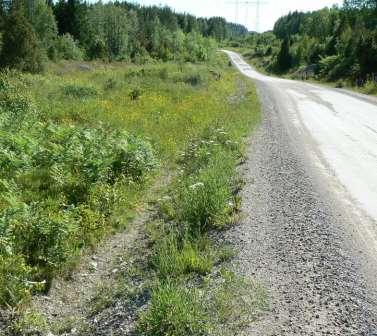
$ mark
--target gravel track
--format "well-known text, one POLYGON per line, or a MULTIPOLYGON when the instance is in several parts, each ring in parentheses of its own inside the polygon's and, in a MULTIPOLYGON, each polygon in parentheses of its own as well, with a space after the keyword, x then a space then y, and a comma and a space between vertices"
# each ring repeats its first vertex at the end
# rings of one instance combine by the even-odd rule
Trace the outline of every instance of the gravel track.
MULTIPOLYGON (((377 275, 375 241, 375 221, 357 207, 324 158, 309 131, 296 119, 291 117, 283 101, 288 98, 278 89, 282 85, 278 80, 273 83, 264 80, 264 75, 256 78, 263 109, 263 119, 259 130, 254 133, 248 156, 248 161, 243 168, 246 186, 243 192, 243 211, 245 215, 241 223, 226 235, 239 248, 240 254, 233 267, 246 276, 258 280, 264 284, 270 293, 270 310, 256 323, 251 326, 246 334, 255 336, 312 335, 359 335, 368 336, 377 335, 377 299, 376 291, 377 275), (366 237, 366 232, 372 233, 366 237)), ((289 86, 305 90, 304 84, 290 81, 289 86)), ((239 55, 230 53, 233 62, 237 62, 239 55)))

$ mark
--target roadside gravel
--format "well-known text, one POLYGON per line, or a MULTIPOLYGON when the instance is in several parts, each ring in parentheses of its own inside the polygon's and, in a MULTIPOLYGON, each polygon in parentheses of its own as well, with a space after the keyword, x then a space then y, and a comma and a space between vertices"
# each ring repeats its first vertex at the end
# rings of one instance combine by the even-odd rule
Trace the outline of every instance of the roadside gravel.
POLYGON ((370 336, 377 335, 376 288, 375 266, 363 246, 353 234, 352 226, 357 225, 357 219, 352 217, 331 194, 331 188, 311 160, 299 135, 284 112, 279 109, 279 105, 268 85, 258 81, 259 92, 263 108, 263 120, 258 131, 253 134, 247 162, 242 169, 246 184, 243 194, 243 220, 229 232, 227 237, 240 251, 239 257, 234 261, 234 266, 237 271, 264 284, 270 293, 270 311, 247 331, 248 335, 262 336, 305 335, 357 335, 370 336))

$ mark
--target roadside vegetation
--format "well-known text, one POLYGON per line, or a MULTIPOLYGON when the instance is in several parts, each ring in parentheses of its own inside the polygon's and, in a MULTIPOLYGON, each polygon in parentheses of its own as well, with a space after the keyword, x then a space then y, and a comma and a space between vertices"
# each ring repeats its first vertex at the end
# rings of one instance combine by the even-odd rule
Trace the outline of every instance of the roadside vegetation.
POLYGON ((248 34, 245 27, 227 22, 222 18, 196 18, 190 15, 176 13, 167 7, 145 7, 125 2, 88 3, 80 0, 13 0, 0 2, 0 327, 0 335, 66 334, 73 330, 94 335, 97 320, 92 319, 114 303, 114 298, 135 299, 141 287, 145 301, 143 306, 133 310, 134 330, 141 335, 224 335, 254 319, 265 305, 265 294, 259 286, 232 273, 225 263, 235 253, 215 237, 236 221, 240 202, 238 194, 242 184, 237 176, 236 166, 242 161, 245 140, 259 120, 259 107, 254 87, 229 66, 227 58, 216 52, 217 45, 228 39, 248 34), (153 195, 156 216, 140 233, 147 243, 138 247, 143 270, 140 274, 142 286, 138 286, 123 271, 114 276, 117 280, 115 286, 97 285, 106 290, 104 295, 88 299, 87 323, 78 327, 75 312, 61 320, 47 317, 32 304, 35 296, 48 295, 55 281, 72 279, 83 255, 87 255, 113 234, 127 230, 138 212, 150 199, 150 194, 162 175, 170 175, 169 183, 153 195))
POLYGON ((231 45, 241 48, 245 57, 252 61, 258 68, 270 73, 289 76, 293 78, 318 80, 332 83, 337 87, 356 87, 359 91, 369 94, 377 94, 377 70, 376 61, 377 57, 376 2, 367 0, 346 0, 343 5, 306 13, 298 12, 293 12, 279 19, 276 23, 272 31, 261 34, 251 34, 246 37, 240 37, 238 42, 233 41, 231 45))
POLYGON ((162 171, 169 170, 175 175, 172 182, 157 197, 158 216, 148 228, 149 253, 146 261, 153 275, 148 277, 147 289, 151 296, 147 309, 138 314, 137 330, 144 335, 181 335, 211 334, 220 324, 234 326, 238 317, 230 317, 235 311, 235 298, 243 299, 251 315, 241 315, 239 323, 247 316, 254 318, 265 305, 263 290, 231 273, 221 263, 230 258, 234 253, 212 239, 213 232, 224 229, 235 221, 240 201, 237 193, 241 186, 235 167, 242 161, 245 139, 260 118, 255 88, 232 69, 224 55, 215 55, 211 61, 201 64, 175 63, 152 63, 145 65, 64 62, 52 64, 44 75, 23 74, 6 70, 1 75, 1 181, 0 302, 3 307, 16 307, 20 314, 8 329, 9 334, 24 334, 33 327, 48 330, 47 324, 42 315, 30 313, 27 308, 32 294, 47 293, 54 278, 69 275, 75 268, 83 252, 97 246, 98 242, 112 233, 127 228, 137 206, 142 203, 145 193, 162 171), (238 282, 240 291, 228 289, 238 282), (250 289, 251 296, 246 296, 246 287, 250 289))
POLYGON ((206 88, 208 81, 204 81, 192 99, 200 92, 208 91, 200 108, 196 107, 196 115, 200 110, 208 109, 210 120, 202 119, 196 126, 196 131, 188 137, 173 159, 176 173, 173 179, 156 197, 157 213, 146 229, 146 245, 149 252, 140 257, 146 246, 141 247, 137 263, 127 268, 117 280, 117 290, 103 291, 96 296, 92 303, 94 311, 84 335, 109 332, 110 329, 101 329, 110 316, 115 316, 119 305, 131 307, 126 316, 132 316, 129 333, 148 336, 168 335, 172 336, 207 335, 231 335, 242 332, 243 328, 253 322, 267 306, 266 294, 261 286, 232 272, 228 264, 236 252, 220 238, 223 232, 236 223, 239 213, 240 199, 238 194, 243 185, 236 168, 245 159, 243 155, 247 137, 259 121, 259 109, 254 86, 228 66, 228 61, 222 56, 222 66, 218 68, 220 76, 212 74, 213 86, 206 88), (125 277, 136 281, 136 291, 122 286, 125 277), (131 276, 129 268, 133 269, 131 276), (93 321, 98 321, 95 327, 93 321))

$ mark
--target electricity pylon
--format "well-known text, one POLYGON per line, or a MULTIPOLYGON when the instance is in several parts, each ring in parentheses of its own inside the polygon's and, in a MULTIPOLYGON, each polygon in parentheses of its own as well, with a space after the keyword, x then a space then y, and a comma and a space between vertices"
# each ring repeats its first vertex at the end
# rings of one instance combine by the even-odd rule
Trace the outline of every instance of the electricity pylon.
POLYGON ((246 5, 245 16, 246 25, 249 19, 249 12, 248 10, 249 6, 255 6, 256 10, 256 20, 255 18, 256 31, 259 31, 260 25, 260 13, 261 5, 265 5, 269 3, 266 1, 261 0, 249 1, 241 1, 237 0, 233 2, 227 2, 235 5, 235 15, 236 23, 238 23, 238 17, 239 5, 246 5))

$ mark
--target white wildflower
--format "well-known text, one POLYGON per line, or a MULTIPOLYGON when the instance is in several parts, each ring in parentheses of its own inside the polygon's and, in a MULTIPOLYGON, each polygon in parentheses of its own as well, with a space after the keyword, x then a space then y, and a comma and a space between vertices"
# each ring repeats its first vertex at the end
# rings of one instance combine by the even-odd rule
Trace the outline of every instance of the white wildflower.
POLYGON ((200 182, 194 184, 189 187, 191 190, 195 190, 199 188, 204 187, 204 183, 200 182))

